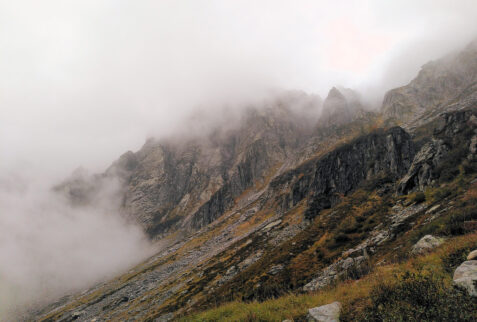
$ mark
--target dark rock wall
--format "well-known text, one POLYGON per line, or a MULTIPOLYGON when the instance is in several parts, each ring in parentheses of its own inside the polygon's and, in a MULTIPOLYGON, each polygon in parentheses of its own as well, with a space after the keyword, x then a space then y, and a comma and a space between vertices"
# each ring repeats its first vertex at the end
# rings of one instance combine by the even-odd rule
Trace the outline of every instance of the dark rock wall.
POLYGON ((377 176, 381 174, 397 179, 405 173, 411 164, 415 151, 410 135, 397 126, 387 131, 380 131, 364 136, 329 153, 321 158, 307 162, 301 166, 275 179, 271 184, 272 188, 281 195, 280 199, 281 210, 286 211, 308 196, 311 201, 307 217, 311 218, 321 210, 332 206, 338 201, 341 194, 346 194, 353 190, 363 181, 377 176))

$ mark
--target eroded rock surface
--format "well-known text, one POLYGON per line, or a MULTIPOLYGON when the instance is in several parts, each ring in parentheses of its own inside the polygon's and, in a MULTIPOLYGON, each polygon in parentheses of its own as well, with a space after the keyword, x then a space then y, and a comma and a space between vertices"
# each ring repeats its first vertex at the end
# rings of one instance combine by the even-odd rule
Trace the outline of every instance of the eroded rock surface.
POLYGON ((286 211, 306 197, 310 198, 311 202, 310 207, 306 214, 307 219, 314 218, 321 210, 329 208, 340 200, 339 194, 347 194, 358 186, 362 181, 385 173, 391 178, 397 178, 406 173, 414 156, 414 147, 408 133, 397 126, 384 132, 376 132, 362 137, 327 154, 320 158, 309 161, 295 169, 291 170, 276 178, 270 183, 271 187, 280 197, 281 210, 286 211))

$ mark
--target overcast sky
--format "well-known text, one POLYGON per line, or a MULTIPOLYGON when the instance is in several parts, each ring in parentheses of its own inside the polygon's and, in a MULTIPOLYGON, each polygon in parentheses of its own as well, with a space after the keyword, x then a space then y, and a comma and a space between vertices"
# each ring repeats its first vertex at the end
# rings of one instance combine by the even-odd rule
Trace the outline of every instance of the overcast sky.
POLYGON ((44 176, 61 178, 80 165, 99 172, 126 150, 138 150, 148 135, 164 133, 177 126, 196 106, 248 98, 271 88, 298 89, 325 96, 330 87, 337 84, 358 89, 365 95, 377 97, 385 90, 409 82, 423 63, 463 46, 477 35, 477 0, 324 1, 182 1, 68 0, 44 1, 0 0, 0 175, 26 169, 44 176))

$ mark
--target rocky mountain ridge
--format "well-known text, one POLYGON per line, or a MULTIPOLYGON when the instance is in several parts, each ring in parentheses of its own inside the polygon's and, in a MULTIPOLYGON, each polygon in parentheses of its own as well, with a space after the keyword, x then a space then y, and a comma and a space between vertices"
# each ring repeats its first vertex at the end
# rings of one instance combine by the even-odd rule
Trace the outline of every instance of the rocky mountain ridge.
POLYGON ((208 136, 183 140, 150 140, 137 152, 127 152, 102 174, 89 177, 80 173, 55 188, 80 205, 88 202, 97 189, 113 176, 122 183, 119 193, 122 215, 140 223, 151 238, 159 239, 170 246, 126 274, 78 295, 65 298, 58 303, 35 313, 43 321, 91 320, 170 320, 232 300, 260 301, 293 292, 315 291, 348 278, 358 279, 369 271, 369 267, 409 256, 412 238, 422 237, 435 223, 452 217, 454 230, 441 230, 442 234, 465 234, 468 228, 457 211, 473 214, 473 205, 464 199, 475 188, 477 140, 477 103, 474 99, 476 50, 471 45, 461 53, 427 65, 409 85, 387 92, 381 113, 366 112, 354 93, 334 87, 323 103, 313 99, 307 108, 318 119, 322 108, 321 120, 309 123, 283 100, 261 109, 249 109, 237 127, 219 129, 208 136))
POLYGON ((466 108, 474 105, 477 101, 477 62, 476 58, 477 50, 477 41, 474 41, 463 50, 449 55, 438 60, 425 64, 414 79, 407 85, 388 91, 383 99, 382 110, 385 118, 394 118, 404 123, 404 127, 411 130, 418 126, 430 121, 442 112, 466 108))

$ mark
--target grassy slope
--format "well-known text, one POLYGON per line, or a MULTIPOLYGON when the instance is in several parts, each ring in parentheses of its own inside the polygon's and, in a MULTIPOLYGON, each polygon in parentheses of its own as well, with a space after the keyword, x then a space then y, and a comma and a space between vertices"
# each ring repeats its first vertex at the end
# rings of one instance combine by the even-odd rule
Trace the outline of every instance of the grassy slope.
MULTIPOLYGON (((344 311, 343 320, 352 320, 358 317, 363 319, 370 316, 374 304, 373 300, 383 287, 389 287, 391 291, 405 281, 409 273, 415 273, 414 277, 420 279, 431 276, 436 280, 436 284, 443 289, 433 290, 438 294, 451 288, 452 275, 453 269, 465 259, 464 255, 477 246, 477 233, 467 234, 467 235, 450 238, 444 244, 431 254, 412 258, 404 262, 391 264, 377 267, 372 273, 357 281, 345 281, 337 285, 313 294, 290 295, 262 302, 246 303, 242 302, 234 302, 200 313, 183 318, 182 321, 281 321, 285 319, 299 320, 304 318, 308 308, 326 304, 335 301, 340 301, 343 305, 344 311)), ((477 311, 472 317, 477 318, 477 311)), ((461 305, 467 304, 460 301, 461 305)), ((423 296, 428 294, 419 294, 423 296)))
MULTIPOLYGON (((453 270, 465 259, 465 254, 477 247, 477 233, 469 231, 466 227, 466 221, 477 220, 477 184, 474 170, 471 174, 462 172, 450 182, 443 182, 439 188, 428 188, 425 193, 416 193, 401 197, 387 197, 392 199, 384 200, 375 194, 370 194, 361 189, 345 198, 343 203, 337 206, 334 210, 348 215, 340 218, 335 225, 326 224, 327 231, 320 233, 320 225, 318 221, 310 227, 312 234, 304 232, 295 238, 298 244, 308 243, 311 247, 290 261, 290 266, 297 266, 292 263, 304 263, 307 268, 312 267, 315 273, 319 267, 313 265, 317 249, 323 248, 326 256, 320 260, 336 257, 333 242, 338 234, 346 232, 353 244, 362 239, 366 232, 371 218, 375 222, 380 222, 390 206, 400 199, 405 205, 425 201, 428 205, 428 209, 438 205, 451 207, 437 219, 429 220, 432 215, 425 212, 411 219, 413 222, 405 225, 395 239, 385 244, 372 259, 374 270, 368 275, 357 281, 345 281, 315 294, 295 294, 290 292, 286 295, 277 298, 260 301, 243 301, 242 278, 236 281, 238 289, 233 284, 228 286, 229 291, 237 295, 236 300, 206 311, 182 318, 186 321, 280 321, 287 318, 299 321, 305 317, 308 308, 329 303, 338 300, 344 304, 344 320, 353 320, 358 318, 370 320, 386 320, 385 314, 389 314, 388 320, 393 320, 392 315, 419 314, 412 311, 413 300, 409 303, 409 297, 424 292, 429 292, 428 297, 439 304, 440 312, 436 307, 429 311, 424 304, 424 310, 442 316, 456 311, 450 305, 466 305, 467 297, 461 298, 450 289, 453 270), (416 258, 409 254, 410 249, 414 243, 427 233, 447 238, 446 243, 432 254, 416 258), (380 304, 390 308, 379 313, 379 303, 383 301, 383 295, 394 299, 390 302, 380 304), (407 299, 399 299, 404 290, 408 290, 407 299), (359 224, 355 220, 358 216, 368 218, 359 224), (439 303, 438 298, 448 298, 450 303, 439 303), (423 285, 431 289, 419 289, 423 285), (385 266, 376 263, 390 263, 385 266), (434 276, 430 281, 427 276, 434 276), (378 313, 383 315, 376 319, 378 313), (420 273, 411 275, 405 273, 420 273)), ((277 258, 282 251, 281 247, 274 251, 277 258)), ((280 279, 274 278, 273 283, 281 284, 280 279)), ((307 275, 311 270, 304 272, 300 271, 300 275, 307 275)), ((286 246, 283 253, 291 251, 286 246)), ((289 271, 296 271, 298 267, 294 267, 289 271)), ((250 274, 243 278, 252 278, 250 274)), ((244 273, 259 273, 253 271, 244 273)), ((223 291, 221 296, 226 297, 223 291)))

